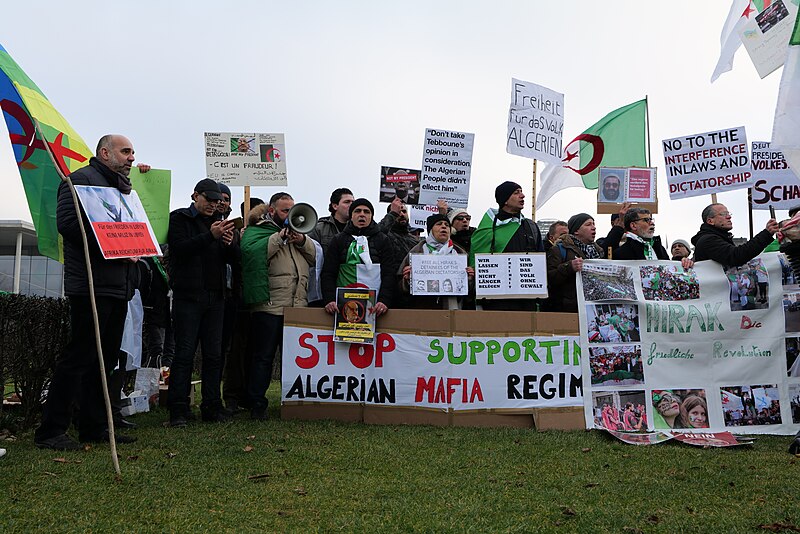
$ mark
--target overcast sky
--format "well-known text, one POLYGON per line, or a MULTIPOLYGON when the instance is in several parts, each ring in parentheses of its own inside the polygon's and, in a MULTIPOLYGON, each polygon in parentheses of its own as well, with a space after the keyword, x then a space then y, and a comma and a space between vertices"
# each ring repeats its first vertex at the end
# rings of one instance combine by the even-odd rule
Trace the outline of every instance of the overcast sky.
MULTIPOLYGON (((512 76, 565 94, 565 143, 610 111, 648 95, 650 104, 651 165, 658 167, 660 207, 655 232, 671 239, 692 237, 700 223, 699 213, 711 197, 669 201, 660 140, 745 125, 748 141, 770 139, 780 70, 761 81, 743 47, 737 54, 733 69, 712 85, 709 81, 719 54, 719 35, 731 4, 724 0, 652 2, 632 1, 449 1, 231 2, 140 0, 136 2, 48 1, 38 2, 36 12, 24 1, 4 4, 2 44, 91 148, 104 133, 123 133, 133 141, 138 161, 172 170, 172 208, 188 205, 194 184, 205 175, 203 132, 210 131, 284 132, 290 192, 296 200, 313 204, 323 215, 332 189, 346 185, 357 195, 377 201, 381 165, 420 168, 425 127, 475 133, 469 210, 476 218, 494 204, 493 191, 498 183, 510 179, 531 190, 531 160, 505 153, 505 141, 512 76)), ((0 125, 0 169, 5 201, 0 218, 31 220, 4 123, 0 125)), ((536 218, 567 218, 576 212, 596 212, 596 192, 570 188, 555 195, 536 218)), ((747 234, 746 189, 718 195, 734 214, 734 234, 747 234)), ((267 199, 277 188, 253 188, 252 194, 267 199)), ((756 212, 756 232, 766 223, 767 213, 756 212)), ((243 187, 232 191, 236 205, 243 200, 243 187)), ((598 219, 601 232, 608 229, 607 214, 598 219)))

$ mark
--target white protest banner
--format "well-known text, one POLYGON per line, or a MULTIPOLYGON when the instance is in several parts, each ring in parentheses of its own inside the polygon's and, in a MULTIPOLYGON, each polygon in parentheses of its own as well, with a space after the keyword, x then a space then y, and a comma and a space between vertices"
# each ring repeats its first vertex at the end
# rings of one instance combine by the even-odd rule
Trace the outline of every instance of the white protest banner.
POLYGON ((784 64, 787 53, 787 48, 797 14, 797 6, 792 2, 785 2, 781 0, 777 0, 756 15, 753 10, 748 21, 739 27, 738 34, 754 65, 760 77, 764 78, 784 64))
POLYGON ((662 144, 671 199, 679 199, 751 187, 753 182, 745 131, 745 127, 739 127, 663 140, 662 144))
POLYGON ((443 199, 452 207, 466 208, 468 203, 472 153, 474 140, 474 134, 442 130, 426 129, 423 152, 423 162, 420 180, 420 204, 436 205, 439 199, 443 199))
POLYGON ((511 102, 509 110, 506 151, 511 154, 541 160, 556 165, 562 165, 562 145, 564 114, 564 95, 539 85, 512 78, 511 102))
POLYGON ((122 194, 117 188, 79 185, 74 187, 82 206, 91 224, 92 230, 105 259, 109 259, 163 255, 136 190, 132 190, 129 194, 122 194))
POLYGON ((421 205, 412 205, 408 206, 409 220, 409 226, 412 228, 417 228, 426 229, 427 219, 431 215, 439 213, 439 208, 435 205, 421 205))
POLYGON ((463 295, 468 294, 467 259, 467 254, 449 254, 445 255, 431 254, 411 254, 410 259, 411 271, 410 286, 412 295, 442 295, 446 296, 463 295))
POLYGON ((618 270, 614 281, 609 280, 607 269, 593 269, 605 277, 587 285, 586 276, 578 277, 578 290, 585 400, 584 408, 587 425, 617 431, 636 429, 711 432, 794 434, 800 427, 800 420, 793 420, 784 315, 781 280, 782 272, 777 253, 765 253, 740 267, 726 270, 713 261, 700 261, 687 271, 676 262, 586 260, 584 266, 609 265, 618 270), (605 285, 613 285, 620 291, 622 299, 609 300, 605 285))
POLYGON ((418 204, 419 200, 419 183, 420 171, 412 169, 386 166, 382 166, 379 196, 379 202, 391 203, 397 196, 407 204, 418 204))
POLYGON ((789 209, 800 204, 800 178, 790 169, 781 150, 770 150, 770 142, 758 142, 752 142, 752 169, 753 174, 752 203, 753 209, 767 210, 771 206, 776 209, 789 209))
POLYGON ((283 333, 282 384, 282 402, 300 401, 330 403, 360 403, 380 405, 411 406, 459 410, 578 406, 582 404, 579 342, 576 336, 477 337, 421 335, 377 332, 374 346, 334 342, 332 331, 287 325, 283 333))
POLYGON ((211 133, 205 132, 206 165, 207 177, 230 186, 287 186, 286 156, 284 134, 241 132, 211 133))
POLYGON ((544 298, 548 297, 547 286, 547 276, 546 255, 542 253, 509 253, 505 254, 475 254, 476 283, 476 297, 481 298, 544 298))

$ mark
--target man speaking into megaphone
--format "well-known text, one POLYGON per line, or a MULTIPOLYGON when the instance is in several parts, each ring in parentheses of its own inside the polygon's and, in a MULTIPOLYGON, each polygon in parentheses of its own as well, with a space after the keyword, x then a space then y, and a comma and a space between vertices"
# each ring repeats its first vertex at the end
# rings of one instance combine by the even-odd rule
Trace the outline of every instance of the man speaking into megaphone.
POLYGON ((315 264, 316 251, 312 240, 307 238, 304 233, 312 230, 316 221, 316 214, 310 206, 306 208, 298 204, 298 209, 293 210, 295 203, 290 194, 281 192, 273 195, 268 204, 255 207, 248 216, 248 225, 242 237, 241 246, 244 291, 243 297, 251 312, 251 323, 247 349, 252 361, 249 382, 247 390, 251 406, 251 418, 258 420, 267 420, 267 400, 265 395, 270 383, 274 357, 282 342, 284 307, 305 307, 307 303, 307 294, 309 267, 315 264))

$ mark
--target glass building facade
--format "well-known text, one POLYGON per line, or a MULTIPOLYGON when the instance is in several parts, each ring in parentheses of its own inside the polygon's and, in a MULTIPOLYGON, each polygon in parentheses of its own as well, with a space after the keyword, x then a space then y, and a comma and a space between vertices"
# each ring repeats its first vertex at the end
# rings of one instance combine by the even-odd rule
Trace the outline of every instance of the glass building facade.
POLYGON ((35 231, 32 224, 22 221, 13 221, 5 220, 0 222, 0 291, 15 293, 15 278, 18 277, 19 293, 25 295, 33 295, 59 298, 63 296, 63 265, 56 261, 40 255, 38 251, 35 231), (17 257, 19 255, 19 273, 17 274, 15 268, 17 257))

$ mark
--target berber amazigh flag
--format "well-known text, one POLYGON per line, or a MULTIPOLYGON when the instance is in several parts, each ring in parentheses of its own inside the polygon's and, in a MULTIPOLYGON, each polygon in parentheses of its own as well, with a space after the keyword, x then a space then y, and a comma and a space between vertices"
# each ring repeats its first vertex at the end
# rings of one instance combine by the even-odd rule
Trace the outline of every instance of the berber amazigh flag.
POLYGON ((646 130, 647 98, 611 111, 599 121, 591 126, 566 145, 561 165, 548 165, 539 176, 540 187, 536 197, 536 209, 540 209, 556 192, 569 187, 583 187, 587 189, 598 189, 598 167, 632 166, 639 167, 647 167, 647 135, 646 130))

